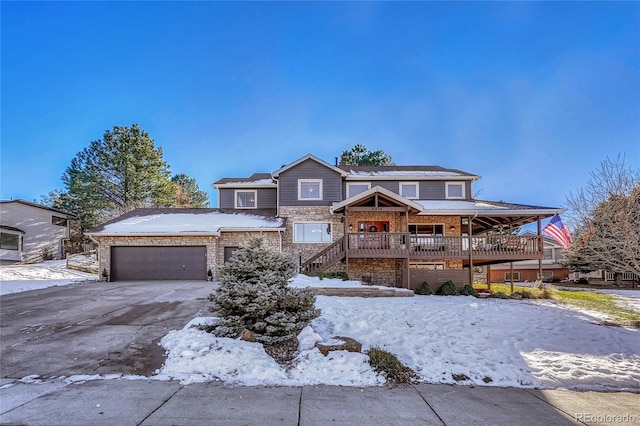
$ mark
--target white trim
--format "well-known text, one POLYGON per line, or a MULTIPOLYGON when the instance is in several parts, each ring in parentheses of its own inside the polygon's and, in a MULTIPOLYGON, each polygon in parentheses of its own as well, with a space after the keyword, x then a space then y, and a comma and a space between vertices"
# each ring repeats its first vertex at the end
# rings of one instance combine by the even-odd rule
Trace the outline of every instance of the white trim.
MULTIPOLYGON (((293 223, 293 242, 303 244, 301 243, 308 244, 327 244, 333 242, 333 225, 331 221, 298 221, 293 223), (297 225, 310 225, 308 224, 328 225, 329 231, 329 241, 301 241, 297 239, 298 234, 296 228, 297 225)), ((324 229, 321 230, 324 232, 324 229)))
POLYGON ((445 198, 448 199, 464 199, 466 198, 465 193, 466 195, 466 187, 465 182, 445 182, 445 198), (449 187, 454 185, 457 186, 461 185, 462 187, 461 196, 450 196, 449 193, 449 187))
POLYGON ((234 190, 234 208, 239 209, 257 209, 257 190, 253 189, 236 189, 238 190, 234 190), (254 201, 253 206, 239 206, 238 203, 238 194, 241 193, 253 193, 254 197, 253 201, 254 201))
POLYGON ((426 182, 433 181, 474 181, 479 179, 479 176, 427 176, 418 174, 414 175, 381 175, 372 174, 368 175, 350 175, 344 179, 347 181, 360 181, 364 180, 369 181, 373 180, 378 181, 397 181, 401 179, 406 179, 408 178, 426 182))
POLYGON ((357 195, 371 188, 371 182, 348 182, 346 183, 347 197, 345 198, 349 198, 352 196, 357 195), (361 191, 357 194, 351 195, 350 192, 350 187, 353 186, 361 186, 366 184, 367 188, 363 191, 361 191))
POLYGON ((272 178, 277 179, 281 173, 309 159, 314 161, 334 171, 339 174, 343 177, 345 177, 349 174, 347 172, 326 162, 315 156, 311 154, 306 154, 308 155, 302 157, 295 161, 284 166, 277 170, 272 173, 272 178))
POLYGON ((420 192, 419 191, 420 187, 419 186, 419 182, 399 182, 399 194, 404 197, 408 199, 419 199, 420 192), (406 196, 403 193, 403 186, 415 186, 416 191, 416 195, 412 197, 406 196))
POLYGON ((323 179, 298 179, 298 201, 323 201, 323 179), (310 198, 302 198, 302 183, 318 183, 318 197, 310 198))
POLYGON ((360 193, 352 197, 350 197, 338 203, 333 203, 329 210, 333 214, 337 210, 377 193, 383 194, 391 199, 408 206, 419 212, 423 212, 423 207, 419 204, 383 187, 379 186, 376 186, 366 191, 360 193))

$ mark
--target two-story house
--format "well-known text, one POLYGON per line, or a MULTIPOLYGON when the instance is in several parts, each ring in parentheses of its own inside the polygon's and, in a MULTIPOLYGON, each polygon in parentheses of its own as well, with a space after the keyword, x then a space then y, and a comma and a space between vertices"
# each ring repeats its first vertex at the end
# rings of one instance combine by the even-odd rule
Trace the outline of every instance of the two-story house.
POLYGON ((514 260, 542 260, 541 220, 559 213, 562 209, 477 200, 473 198, 473 184, 480 177, 463 171, 435 166, 351 166, 333 165, 309 154, 270 173, 257 173, 245 178, 223 178, 212 184, 218 191, 219 209, 154 209, 136 210, 91 231, 89 235, 100 243, 100 270, 107 269, 114 279, 131 279, 133 270, 145 269, 147 279, 169 279, 167 269, 175 270, 172 279, 203 277, 210 268, 215 278, 217 269, 248 236, 260 233, 273 248, 289 254, 298 260, 302 272, 313 274, 323 271, 345 271, 351 278, 378 284, 416 288, 424 279, 435 286, 449 279, 460 286, 471 281, 473 266, 494 264, 514 260), (537 235, 517 236, 507 235, 506 229, 537 221, 537 235), (158 253, 175 251, 179 246, 192 247, 193 253, 187 253, 178 260, 170 254, 157 257, 158 253))

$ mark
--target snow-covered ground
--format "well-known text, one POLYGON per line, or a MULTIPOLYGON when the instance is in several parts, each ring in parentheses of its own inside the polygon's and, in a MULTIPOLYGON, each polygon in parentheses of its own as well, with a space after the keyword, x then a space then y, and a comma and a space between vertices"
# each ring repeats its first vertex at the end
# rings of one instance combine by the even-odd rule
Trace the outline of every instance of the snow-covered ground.
POLYGON ((16 293, 25 291, 57 286, 62 286, 84 281, 95 281, 99 278, 97 275, 70 269, 66 269, 66 260, 55 260, 34 264, 0 265, 0 295, 16 293))
MULTIPOLYGON (((365 354, 336 351, 325 357, 314 347, 315 341, 328 340, 335 336, 346 336, 354 338, 363 344, 363 352, 372 347, 379 347, 395 354, 403 363, 416 371, 424 383, 454 383, 453 374, 464 374, 470 379, 457 383, 478 385, 553 388, 558 387, 599 390, 640 390, 640 330, 603 326, 599 316, 572 310, 548 301, 481 299, 466 297, 417 296, 412 298, 355 298, 318 296, 316 305, 323 313, 299 337, 301 351, 289 369, 280 366, 265 353, 261 345, 228 338, 219 338, 191 327, 195 323, 211 322, 213 318, 198 318, 182 330, 172 331, 160 341, 169 355, 157 378, 177 378, 185 383, 219 380, 229 384, 260 385, 306 385, 325 384, 349 386, 369 386, 383 384, 386 380, 372 370, 365 354)), ((358 283, 298 276, 291 285, 298 287, 308 285, 333 287, 358 285, 358 283)))
MULTIPOLYGON (((549 301, 478 299, 471 297, 416 296, 412 298, 354 298, 317 296, 317 306, 323 314, 299 335, 301 351, 289 368, 284 368, 267 355, 260 344, 213 336, 190 326, 213 321, 210 317, 196 318, 182 329, 169 332, 160 342, 167 351, 167 361, 153 378, 160 380, 177 379, 187 383, 216 380, 239 385, 306 385, 325 384, 349 386, 371 386, 383 384, 386 380, 371 369, 366 354, 337 351, 325 357, 314 347, 315 342, 338 336, 350 336, 363 343, 363 352, 372 347, 380 347, 395 354, 402 362, 415 370, 425 383, 455 383, 452 374, 464 374, 470 379, 458 383, 475 385, 604 390, 628 390, 640 392, 640 330, 602 325, 602 315, 569 309, 549 301)), ((66 284, 83 280, 96 280, 98 276, 65 269, 63 260, 33 265, 5 266, 0 267, 0 294, 66 284)), ((298 287, 312 286, 347 287, 359 286, 360 282, 310 278, 298 275, 290 285, 298 287)), ((640 291, 604 291, 633 302, 628 305, 639 309, 640 291)), ((69 381, 123 378, 117 374, 106 376, 72 376, 69 381)))

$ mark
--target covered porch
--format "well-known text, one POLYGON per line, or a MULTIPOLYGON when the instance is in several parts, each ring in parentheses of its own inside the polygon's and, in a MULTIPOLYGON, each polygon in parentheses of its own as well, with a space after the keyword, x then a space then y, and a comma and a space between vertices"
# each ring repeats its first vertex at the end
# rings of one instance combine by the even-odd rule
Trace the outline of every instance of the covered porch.
POLYGON ((373 272, 382 268, 400 269, 398 276, 402 276, 400 286, 413 289, 412 269, 421 267, 438 266, 438 275, 449 276, 459 281, 464 274, 466 282, 473 282, 473 267, 520 260, 542 260, 543 246, 541 234, 541 220, 563 210, 558 209, 473 200, 455 201, 410 200, 381 187, 375 187, 333 206, 331 213, 341 215, 344 228, 342 237, 302 264, 302 271, 309 274, 321 272, 337 265, 357 280, 369 264, 373 272), (517 227, 536 222, 538 230, 537 235, 513 235, 517 227))

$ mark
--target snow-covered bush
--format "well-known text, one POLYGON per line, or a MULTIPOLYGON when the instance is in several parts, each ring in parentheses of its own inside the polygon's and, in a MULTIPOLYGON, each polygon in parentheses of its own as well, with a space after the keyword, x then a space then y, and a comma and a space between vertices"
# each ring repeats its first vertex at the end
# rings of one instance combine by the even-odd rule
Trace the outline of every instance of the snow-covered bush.
POLYGON ((207 330, 218 336, 225 337, 235 337, 245 329, 250 331, 258 342, 272 344, 294 339, 303 328, 320 315, 320 311, 315 308, 315 295, 311 289, 290 288, 287 281, 295 275, 295 262, 289 257, 268 248, 262 238, 256 237, 250 239, 245 246, 235 252, 229 261, 220 270, 221 283, 216 291, 209 296, 209 300, 214 303, 208 309, 221 318, 207 330))

